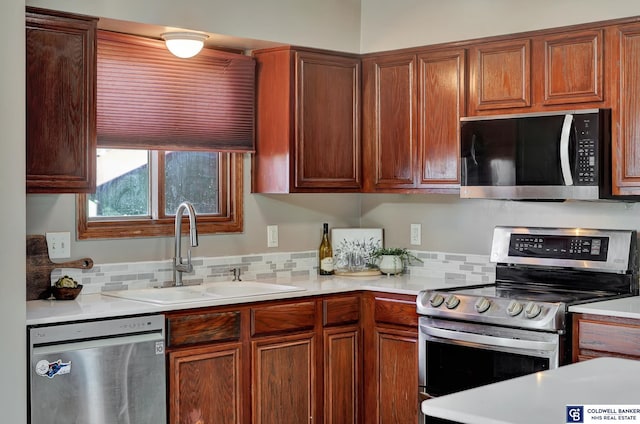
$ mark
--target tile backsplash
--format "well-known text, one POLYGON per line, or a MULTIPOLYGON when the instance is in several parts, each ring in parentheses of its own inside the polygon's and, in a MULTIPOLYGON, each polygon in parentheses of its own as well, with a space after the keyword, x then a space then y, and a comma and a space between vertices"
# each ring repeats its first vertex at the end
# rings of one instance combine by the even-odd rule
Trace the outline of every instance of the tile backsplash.
MULTIPOLYGON (((198 284, 204 281, 212 282, 232 280, 234 268, 240 269, 243 280, 293 280, 317 278, 317 251, 310 251, 282 253, 271 253, 237 256, 194 258, 192 262, 194 269, 193 273, 183 275, 183 283, 188 284, 198 284)), ((97 264, 90 270, 82 270, 67 268, 53 270, 51 277, 53 282, 63 275, 68 275, 83 285, 83 294, 98 293, 102 291, 132 289, 168 285, 172 284, 172 260, 144 262, 97 264)), ((412 264, 406 271, 413 276, 483 283, 493 282, 495 277, 495 265, 489 262, 488 256, 419 251, 412 251, 424 262, 412 264)))

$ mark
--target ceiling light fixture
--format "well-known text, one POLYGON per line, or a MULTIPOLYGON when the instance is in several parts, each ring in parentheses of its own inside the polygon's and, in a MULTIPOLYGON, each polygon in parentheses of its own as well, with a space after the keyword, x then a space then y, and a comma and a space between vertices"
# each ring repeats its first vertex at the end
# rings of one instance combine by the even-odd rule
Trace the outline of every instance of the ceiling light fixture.
POLYGON ((168 32, 161 34, 161 37, 165 42, 167 49, 176 56, 182 58, 189 58, 194 56, 200 52, 208 35, 200 32, 168 32))

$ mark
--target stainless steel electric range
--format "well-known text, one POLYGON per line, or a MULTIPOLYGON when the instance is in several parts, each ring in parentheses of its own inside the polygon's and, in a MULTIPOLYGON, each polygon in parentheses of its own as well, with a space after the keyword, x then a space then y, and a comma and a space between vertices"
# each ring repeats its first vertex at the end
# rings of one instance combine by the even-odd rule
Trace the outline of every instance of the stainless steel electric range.
POLYGON ((419 314, 419 382, 422 398, 439 396, 474 387, 560 366, 571 361, 571 325, 568 307, 574 304, 634 295, 638 295, 638 256, 635 231, 570 228, 545 228, 497 227, 494 231, 490 260, 496 263, 496 282, 491 285, 442 291, 427 290, 420 292, 417 298, 417 310, 419 314))

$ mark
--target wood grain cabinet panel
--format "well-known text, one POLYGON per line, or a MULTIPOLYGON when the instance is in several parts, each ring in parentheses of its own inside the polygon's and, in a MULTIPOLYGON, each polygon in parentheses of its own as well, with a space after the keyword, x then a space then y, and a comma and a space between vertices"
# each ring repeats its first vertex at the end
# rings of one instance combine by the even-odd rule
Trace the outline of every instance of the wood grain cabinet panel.
POLYGON ((257 64, 256 126, 256 153, 253 158, 252 191, 259 193, 320 192, 358 192, 361 186, 360 115, 360 60, 358 56, 286 47, 254 51, 257 64))
POLYGON ((594 357, 609 356, 636 359, 640 359, 640 320, 583 314, 574 314, 574 338, 573 343, 574 361, 589 359, 594 357))
POLYGON ((256 307, 251 309, 251 336, 260 336, 283 332, 300 331, 313 329, 315 325, 316 315, 316 305, 314 301, 306 301, 304 302, 296 302, 273 305, 268 305, 256 307))
POLYGON ((378 401, 377 409, 379 414, 375 423, 417 423, 419 411, 418 390, 418 359, 417 336, 416 332, 403 331, 381 328, 377 328, 375 332, 376 342, 376 351, 379 358, 379 364, 376 370, 378 401))
POLYGON ((374 319, 376 323, 382 323, 414 327, 418 327, 418 316, 416 309, 415 299, 400 299, 377 297, 375 298, 374 315, 374 319))
POLYGON ((363 155, 364 191, 371 192, 379 190, 414 187, 417 127, 416 116, 417 111, 416 66, 417 60, 415 54, 403 54, 368 58, 363 61, 363 155))
POLYGON ((427 53, 418 56, 419 76, 419 134, 418 157, 421 165, 416 167, 420 172, 417 181, 418 188, 433 188, 438 189, 449 188, 459 191, 460 135, 460 117, 464 116, 466 108, 465 97, 465 66, 466 52, 462 49, 427 53))
POLYGON ((323 300, 323 325, 328 326, 343 325, 357 323, 360 319, 360 311, 361 307, 360 295, 356 295, 354 296, 343 296, 335 298, 330 298, 323 300))
POLYGON ((169 424, 201 424, 205 423, 228 424, 243 424, 242 391, 241 387, 242 375, 242 360, 240 344, 225 344, 202 348, 186 349, 169 353, 168 359, 170 380, 169 401, 169 424))
POLYGON ((96 79, 96 25, 97 19, 93 18, 27 7, 26 19, 26 190, 31 193, 75 193, 95 191, 96 179, 95 171, 96 153, 96 116, 95 101, 96 79))
POLYGON ((316 383, 316 341, 314 333, 286 337, 266 338, 252 341, 252 377, 251 381, 252 403, 252 422, 256 424, 298 424, 315 422, 315 405, 317 401, 317 396, 315 391, 316 383))
POLYGON ((470 107, 472 111, 529 107, 531 103, 531 86, 530 82, 531 62, 531 42, 528 38, 520 40, 509 40, 475 45, 470 48, 470 107))
POLYGON ((620 26, 616 32, 616 43, 614 47, 617 51, 618 73, 615 77, 617 84, 618 103, 614 109, 612 120, 613 137, 612 144, 613 190, 614 194, 627 195, 640 195, 640 55, 640 24, 620 26))
POLYGON ((324 329, 324 369, 324 424, 359 424, 359 416, 361 384, 360 345, 360 331, 357 326, 324 329))
POLYGON ((586 31, 573 32, 551 36, 542 37, 544 52, 544 95, 543 104, 548 105, 594 102, 603 102, 603 52, 604 34, 602 30, 584 30, 586 31))
POLYGON ((185 346, 200 343, 225 341, 226 340, 238 340, 240 336, 241 315, 239 311, 224 312, 186 313, 169 314, 167 318, 167 342, 169 347, 185 346))

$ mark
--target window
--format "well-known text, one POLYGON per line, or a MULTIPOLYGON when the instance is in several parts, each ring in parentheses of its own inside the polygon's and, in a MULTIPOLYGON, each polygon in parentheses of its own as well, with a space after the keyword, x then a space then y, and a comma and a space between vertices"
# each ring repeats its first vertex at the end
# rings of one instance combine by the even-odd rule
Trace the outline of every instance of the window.
POLYGON ((186 60, 177 58, 168 52, 162 41, 98 30, 97 45, 97 81, 96 108, 97 130, 97 188, 95 193, 77 196, 78 239, 161 236, 173 234, 175 213, 179 204, 186 200, 193 204, 198 216, 198 230, 202 233, 242 231, 243 153, 254 151, 255 64, 254 58, 239 54, 205 49, 196 57, 186 60))
POLYGON ((174 234, 175 211, 182 201, 187 200, 193 204, 198 218, 199 233, 226 232, 242 232, 242 195, 242 154, 210 152, 172 151, 167 152, 157 151, 118 149, 98 149, 97 168, 97 193, 77 195, 78 223, 78 235, 79 239, 161 236, 174 234))

